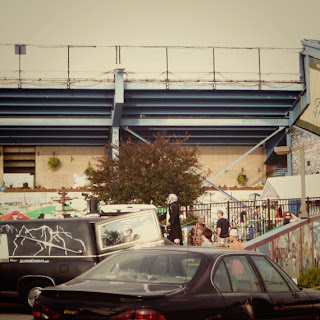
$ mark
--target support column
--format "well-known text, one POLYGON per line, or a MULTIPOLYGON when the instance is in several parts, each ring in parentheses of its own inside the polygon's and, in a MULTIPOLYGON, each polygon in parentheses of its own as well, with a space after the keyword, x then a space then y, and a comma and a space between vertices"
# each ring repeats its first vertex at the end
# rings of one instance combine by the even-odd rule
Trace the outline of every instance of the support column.
MULTIPOLYGON (((290 151, 287 155, 287 175, 290 176, 292 175, 292 154, 290 151)), ((292 144, 291 135, 291 133, 289 129, 286 134, 286 142, 287 146, 291 148, 292 144)))
POLYGON ((111 154, 112 159, 116 159, 118 157, 119 153, 119 127, 112 127, 111 132, 111 143, 112 147, 111 154))
POLYGON ((4 147, 0 146, 0 181, 3 181, 4 167, 4 161, 3 148, 4 147))
POLYGON ((113 104, 113 108, 111 114, 112 127, 110 132, 111 136, 111 143, 112 147, 111 154, 112 159, 117 158, 119 153, 119 139, 120 141, 119 130, 122 113, 122 110, 124 102, 124 80, 123 75, 124 69, 120 69, 115 69, 115 91, 113 104))

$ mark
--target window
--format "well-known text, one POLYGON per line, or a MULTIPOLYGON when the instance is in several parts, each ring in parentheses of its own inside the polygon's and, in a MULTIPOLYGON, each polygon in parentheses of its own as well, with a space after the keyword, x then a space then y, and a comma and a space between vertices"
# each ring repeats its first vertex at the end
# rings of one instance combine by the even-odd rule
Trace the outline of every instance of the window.
POLYGON ((150 213, 142 214, 142 213, 133 217, 128 217, 107 222, 99 226, 99 233, 101 241, 101 247, 105 249, 113 246, 126 244, 134 242, 140 242, 156 240, 160 237, 159 232, 158 221, 155 221, 154 213, 150 213))
POLYGON ((158 251, 138 252, 134 250, 124 251, 117 254, 112 255, 84 274, 79 277, 85 279, 120 281, 138 282, 169 283, 181 284, 189 282, 193 277, 199 268, 201 261, 201 255, 190 253, 183 253, 175 251, 170 253, 158 251))
POLYGON ((213 282, 220 292, 232 292, 232 290, 228 274, 227 270, 224 263, 222 262, 221 261, 214 275, 213 282))
POLYGON ((264 257, 262 256, 251 256, 252 259, 255 263, 262 277, 266 287, 267 291, 272 292, 286 292, 290 291, 290 289, 288 285, 284 279, 280 274, 276 268, 264 257))
POLYGON ((245 256, 231 256, 224 258, 231 281, 232 288, 233 292, 261 292, 262 290, 260 283, 258 278, 245 256))

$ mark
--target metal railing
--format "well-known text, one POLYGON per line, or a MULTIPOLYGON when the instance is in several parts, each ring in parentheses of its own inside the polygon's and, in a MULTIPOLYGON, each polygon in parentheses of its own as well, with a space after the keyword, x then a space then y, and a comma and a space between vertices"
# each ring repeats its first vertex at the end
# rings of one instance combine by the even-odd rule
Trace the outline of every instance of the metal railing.
POLYGON ((301 48, 222 47, 178 46, 117 46, 59 45, 40 45, 30 44, 24 45, 0 44, 0 85, 23 87, 38 86, 42 84, 61 85, 68 88, 82 84, 95 85, 110 83, 114 83, 114 68, 125 68, 125 82, 157 82, 164 83, 168 89, 170 84, 176 84, 189 82, 206 84, 213 89, 222 84, 249 86, 257 86, 260 90, 263 85, 284 87, 301 82, 299 71, 299 56, 301 48))
MULTIPOLYGON (((224 217, 229 220, 231 227, 234 227, 238 229, 239 236, 242 241, 245 241, 253 239, 275 228, 282 226, 285 217, 285 213, 288 212, 298 217, 301 206, 301 201, 300 197, 295 199, 279 199, 273 200, 269 199, 265 200, 243 201, 239 203, 230 201, 218 203, 202 204, 193 204, 193 211, 196 216, 205 216, 206 225, 214 231, 216 227, 217 218, 217 211, 221 209, 224 213, 224 217), (245 218, 241 219, 244 214, 240 214, 245 210, 245 218)), ((320 215, 320 197, 306 198, 306 206, 309 217, 310 216, 320 215)))

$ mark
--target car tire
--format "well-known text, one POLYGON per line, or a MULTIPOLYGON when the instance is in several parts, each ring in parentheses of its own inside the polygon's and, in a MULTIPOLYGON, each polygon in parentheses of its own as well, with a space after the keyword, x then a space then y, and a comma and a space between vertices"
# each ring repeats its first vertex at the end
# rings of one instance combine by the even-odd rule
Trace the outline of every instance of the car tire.
POLYGON ((23 301, 23 303, 26 309, 31 313, 32 309, 35 299, 41 291, 41 289, 47 286, 53 285, 51 281, 42 278, 36 279, 35 278, 26 281, 23 283, 22 288, 20 291, 20 294, 23 301))

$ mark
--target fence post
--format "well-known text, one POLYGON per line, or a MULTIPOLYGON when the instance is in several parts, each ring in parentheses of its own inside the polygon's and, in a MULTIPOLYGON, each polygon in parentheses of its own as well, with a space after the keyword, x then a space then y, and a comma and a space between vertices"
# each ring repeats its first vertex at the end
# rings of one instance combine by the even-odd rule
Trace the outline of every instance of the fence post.
POLYGON ((230 204, 228 200, 227 205, 227 211, 228 221, 230 221, 230 204))
POLYGON ((68 44, 67 49, 67 69, 68 67, 67 72, 67 89, 70 89, 70 47, 68 44))
POLYGON ((308 217, 310 213, 310 212, 309 208, 310 210, 310 206, 309 197, 307 197, 307 207, 306 208, 308 217))
POLYGON ((268 215, 267 216, 268 220, 267 224, 268 228, 268 231, 270 231, 271 222, 270 213, 270 199, 267 199, 267 211, 268 215))
POLYGON ((168 53, 168 47, 166 47, 166 88, 168 91, 169 87, 169 68, 168 53))

